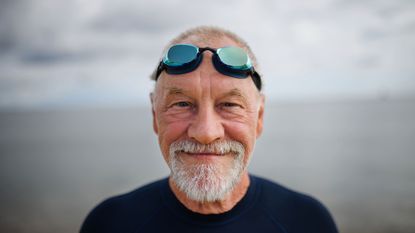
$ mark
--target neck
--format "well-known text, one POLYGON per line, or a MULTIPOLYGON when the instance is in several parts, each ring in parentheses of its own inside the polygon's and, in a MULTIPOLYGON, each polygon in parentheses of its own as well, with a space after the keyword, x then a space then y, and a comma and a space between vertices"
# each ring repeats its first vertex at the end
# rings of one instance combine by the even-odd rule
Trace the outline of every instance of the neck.
POLYGON ((179 189, 173 180, 169 177, 169 185, 171 189, 177 198, 185 207, 194 212, 202 214, 218 214, 226 212, 230 210, 243 198, 247 191, 250 183, 249 176, 247 172, 245 172, 241 177, 240 181, 236 184, 233 190, 222 200, 211 202, 201 202, 192 200, 188 198, 186 194, 179 189))

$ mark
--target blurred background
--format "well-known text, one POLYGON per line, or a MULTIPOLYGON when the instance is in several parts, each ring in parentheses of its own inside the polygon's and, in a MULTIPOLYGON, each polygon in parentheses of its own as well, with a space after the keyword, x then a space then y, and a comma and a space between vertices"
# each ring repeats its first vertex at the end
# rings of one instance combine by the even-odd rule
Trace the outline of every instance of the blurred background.
POLYGON ((381 232, 415 232, 415 2, 410 0, 325 0, 277 1, 257 0, 201 1, 179 0, 162 1, 56 0, 1 0, 0 8, 0 232, 77 232, 86 215, 98 203, 109 196, 119 194, 168 175, 168 170, 160 154, 156 137, 152 131, 150 106, 148 96, 153 86, 148 77, 157 64, 164 44, 183 30, 199 25, 216 25, 232 30, 248 41, 259 61, 267 98, 264 133, 258 142, 250 168, 251 172, 273 180, 291 188, 315 196, 329 208, 342 233, 381 232))

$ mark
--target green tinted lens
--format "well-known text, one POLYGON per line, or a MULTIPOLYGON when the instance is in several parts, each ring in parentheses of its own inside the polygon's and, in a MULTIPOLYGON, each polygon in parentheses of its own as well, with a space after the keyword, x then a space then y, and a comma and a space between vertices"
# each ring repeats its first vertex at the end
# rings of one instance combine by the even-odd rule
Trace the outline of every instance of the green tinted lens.
POLYGON ((198 48, 192 45, 186 44, 179 44, 172 46, 168 51, 163 60, 164 63, 169 66, 180 66, 190 62, 194 60, 197 56, 198 52, 198 48))
POLYGON ((221 61, 225 64, 232 67, 232 68, 241 69, 248 69, 252 67, 251 61, 250 60, 247 54, 242 48, 236 47, 223 47, 225 48, 220 48, 216 51, 221 61))

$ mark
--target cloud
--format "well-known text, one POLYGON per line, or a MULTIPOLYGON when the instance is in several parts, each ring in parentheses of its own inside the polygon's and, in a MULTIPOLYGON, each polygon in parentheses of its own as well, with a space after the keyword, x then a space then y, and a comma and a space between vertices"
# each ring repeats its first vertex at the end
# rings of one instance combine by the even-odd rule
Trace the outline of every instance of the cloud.
POLYGON ((203 3, 185 0, 157 1, 138 1, 122 0, 118 1, 96 0, 82 1, 46 0, 38 2, 19 0, 1 2, 0 13, 0 108, 9 108, 76 105, 80 103, 93 105, 98 103, 103 104, 144 103, 153 83, 147 78, 157 63, 163 46, 174 36, 189 27, 203 24, 223 26, 236 32, 248 41, 258 57, 265 80, 267 94, 273 99, 314 96, 331 98, 338 92, 343 96, 376 95, 379 85, 395 94, 415 93, 415 81, 406 78, 414 75, 415 46, 413 42, 415 38, 415 5, 410 1, 336 1, 332 0, 298 1, 257 1, 253 0, 225 1, 216 0, 203 3))

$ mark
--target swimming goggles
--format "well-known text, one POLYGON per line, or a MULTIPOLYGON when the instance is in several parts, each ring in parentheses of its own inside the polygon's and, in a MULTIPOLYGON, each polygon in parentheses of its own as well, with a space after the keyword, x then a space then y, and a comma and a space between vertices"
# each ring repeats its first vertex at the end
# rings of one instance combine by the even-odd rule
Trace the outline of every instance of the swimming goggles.
POLYGON ((208 47, 200 48, 191 44, 175 44, 170 47, 157 67, 156 80, 164 69, 169 74, 182 74, 194 71, 200 64, 203 58, 202 53, 207 50, 211 51, 213 53, 212 60, 214 66, 217 71, 225 75, 239 79, 243 79, 251 76, 258 90, 261 90, 262 84, 260 75, 255 70, 247 53, 241 47, 226 47, 215 49, 208 47))

